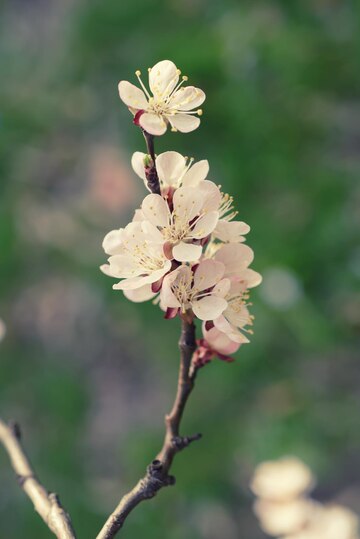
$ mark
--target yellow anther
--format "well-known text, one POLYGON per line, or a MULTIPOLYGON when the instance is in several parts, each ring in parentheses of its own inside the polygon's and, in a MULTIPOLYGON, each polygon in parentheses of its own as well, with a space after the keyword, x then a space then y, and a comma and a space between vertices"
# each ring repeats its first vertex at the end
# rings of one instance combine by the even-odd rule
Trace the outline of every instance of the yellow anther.
POLYGON ((177 75, 180 75, 181 74, 181 70, 179 69, 176 70, 177 75))
POLYGON ((137 77, 141 76, 141 71, 139 70, 138 69, 135 73, 135 74, 137 77))
POLYGON ((174 127, 172 127, 171 130, 173 132, 177 132, 177 129, 174 127))
POLYGON ((151 72, 151 68, 149 66, 148 70, 149 74, 151 72))
POLYGON ((188 81, 188 76, 182 76, 182 80, 187 81, 188 81))
POLYGON ((197 112, 197 113, 200 117, 203 113, 202 109, 198 109, 197 112))

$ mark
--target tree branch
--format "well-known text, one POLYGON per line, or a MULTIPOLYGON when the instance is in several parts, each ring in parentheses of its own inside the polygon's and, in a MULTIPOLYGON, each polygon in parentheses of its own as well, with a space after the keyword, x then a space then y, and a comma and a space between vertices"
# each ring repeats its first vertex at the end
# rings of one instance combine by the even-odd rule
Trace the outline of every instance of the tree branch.
POLYGON ((7 424, 0 419, 0 440, 8 454, 14 471, 17 477, 19 484, 23 490, 32 501, 35 509, 48 527, 55 535, 59 539, 77 539, 71 523, 70 517, 61 505, 58 496, 54 493, 49 493, 37 478, 25 453, 21 445, 20 438, 20 430, 17 424, 7 424))
POLYGON ((169 473, 172 462, 176 454, 187 446, 193 441, 197 440, 202 436, 198 434, 187 437, 179 436, 180 424, 187 401, 193 388, 197 370, 191 368, 191 360, 196 347, 194 323, 186 320, 182 320, 181 336, 179 341, 180 355, 180 365, 176 397, 171 411, 165 418, 166 430, 162 449, 157 456, 148 467, 145 475, 128 494, 123 497, 114 511, 109 517, 96 539, 112 539, 123 526, 127 517, 136 506, 143 501, 154 497, 161 488, 175 484, 175 478, 169 473))

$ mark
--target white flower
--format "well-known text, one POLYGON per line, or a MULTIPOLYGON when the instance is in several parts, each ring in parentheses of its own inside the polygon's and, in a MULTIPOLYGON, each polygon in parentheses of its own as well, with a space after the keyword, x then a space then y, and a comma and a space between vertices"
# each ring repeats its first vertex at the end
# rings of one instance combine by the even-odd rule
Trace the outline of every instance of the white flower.
MULTIPOLYGON (((103 246, 106 253, 110 255, 109 264, 101 266, 101 270, 108 276, 125 279, 112 287, 115 289, 143 289, 138 293, 150 300, 150 290, 144 286, 154 283, 162 278, 171 268, 171 262, 165 257, 162 244, 157 242, 153 242, 151 238, 143 229, 143 221, 136 221, 127 225, 124 229, 114 230, 108 233, 104 239, 103 246)), ((131 298, 134 301, 143 301, 146 299, 134 299, 135 296, 131 298)))
POLYGON ((212 182, 205 180, 197 187, 181 187, 175 191, 172 200, 172 211, 162 196, 155 194, 148 195, 144 200, 142 206, 142 212, 146 220, 143 224, 144 230, 156 241, 166 245, 169 257, 181 262, 191 262, 199 260, 202 253, 201 240, 209 236, 216 226, 218 219, 218 208, 220 196, 220 191, 212 182))
POLYGON ((285 457, 278 460, 264 462, 259 465, 256 470, 251 484, 251 488, 254 493, 261 498, 271 501, 282 502, 293 499, 306 493, 314 486, 314 478, 310 470, 302 461, 295 457, 285 457))
POLYGON ((302 530, 295 534, 287 535, 282 539, 359 539, 359 518, 354 512, 343 506, 339 505, 330 505, 326 506, 318 506, 317 510, 311 515, 310 522, 302 530))
POLYGON ((207 325, 204 321, 202 328, 203 337, 210 347, 212 349, 222 355, 228 356, 233 354, 240 348, 240 343, 235 342, 229 338, 226 334, 220 331, 215 327, 211 327, 207 330, 207 325))
POLYGON ((119 86, 119 96, 135 116, 139 124, 144 130, 153 135, 161 135, 165 133, 169 122, 174 130, 178 130, 185 133, 195 130, 200 125, 200 119, 194 116, 194 114, 202 115, 201 109, 195 110, 205 101, 205 95, 203 91, 192 86, 182 87, 183 82, 189 79, 184 75, 179 83, 180 70, 176 68, 175 64, 168 60, 163 60, 154 65, 149 71, 149 84, 151 96, 141 79, 140 71, 136 72, 142 90, 127 81, 120 81, 119 86))
MULTIPOLYGON (((187 187, 196 187, 201 181, 205 180, 209 171, 209 165, 207 160, 202 160, 193 164, 193 159, 189 159, 174 151, 167 151, 157 156, 155 160, 155 164, 161 187, 162 194, 167 193, 170 188, 175 189, 182 186, 187 187)), ((135 152, 132 157, 131 163, 134 171, 144 182, 147 189, 147 180, 145 172, 145 163, 149 156, 142 152, 135 152)))
POLYGON ((210 260, 205 260, 200 262, 194 271, 188 266, 183 265, 178 268, 167 275, 164 279, 160 295, 160 299, 161 305, 164 310, 175 310, 174 315, 178 312, 185 314, 187 310, 192 309, 193 313, 201 320, 211 320, 217 317, 226 309, 227 305, 224 296, 230 284, 229 279, 222 279, 224 271, 224 267, 221 263, 210 260))
POLYGON ((214 255, 214 259, 221 262, 225 265, 225 276, 231 278, 241 276, 241 280, 248 283, 252 284, 247 288, 257 286, 261 281, 261 275, 248 267, 252 262, 254 258, 254 252, 250 247, 242 243, 230 243, 222 245, 219 249, 217 249, 214 255))

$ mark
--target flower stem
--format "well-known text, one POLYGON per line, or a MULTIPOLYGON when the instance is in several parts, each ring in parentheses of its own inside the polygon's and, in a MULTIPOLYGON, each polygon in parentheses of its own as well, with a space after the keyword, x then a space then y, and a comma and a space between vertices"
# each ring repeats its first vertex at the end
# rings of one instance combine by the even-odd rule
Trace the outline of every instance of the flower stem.
POLYGON ((147 180, 148 187, 152 193, 161 195, 160 183, 159 180, 156 168, 155 159, 154 140, 154 136, 150 134, 144 130, 142 130, 146 143, 147 147, 147 151, 151 158, 151 164, 145 168, 145 172, 147 180))

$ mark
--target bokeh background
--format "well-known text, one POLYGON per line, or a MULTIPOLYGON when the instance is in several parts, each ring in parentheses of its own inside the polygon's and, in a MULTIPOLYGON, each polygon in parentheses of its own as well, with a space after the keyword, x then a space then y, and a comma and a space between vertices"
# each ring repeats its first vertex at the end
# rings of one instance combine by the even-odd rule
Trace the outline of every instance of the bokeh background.
MULTIPOLYGON (((314 497, 341 502, 360 513, 360 367, 358 358, 360 318, 359 176, 360 112, 360 6, 355 0, 154 0, 12 0, 0 2, 0 315, 8 330, 0 345, 0 408, 3 418, 15 418, 21 423, 28 452, 43 482, 58 493, 71 514, 80 538, 93 538, 121 495, 136 482, 162 442, 164 413, 170 406, 176 385, 178 321, 164 321, 160 310, 150 305, 130 304, 97 269, 106 260, 100 244, 107 230, 125 225, 145 193, 142 183, 130 169, 131 152, 144 149, 144 140, 117 95, 117 84, 121 77, 135 82, 134 70, 143 70, 164 58, 172 59, 207 95, 201 128, 188 135, 169 133, 157 141, 157 153, 171 149, 211 161, 211 178, 235 196, 241 219, 252 225, 248 241, 256 253, 254 268, 264 275, 264 284, 252 294, 256 319, 252 345, 242 346, 233 365, 216 361, 202 370, 184 420, 184 433, 202 432, 205 438, 177 458, 174 468, 178 486, 162 491, 156 499, 141 506, 129 519, 121 535, 126 539, 138 537, 180 539, 260 539, 264 536, 252 514, 248 481, 258 461, 294 453, 310 465, 320 480, 314 497)), ((5 453, 0 451, 0 536, 5 539, 44 539, 51 536, 14 480, 5 453)))

